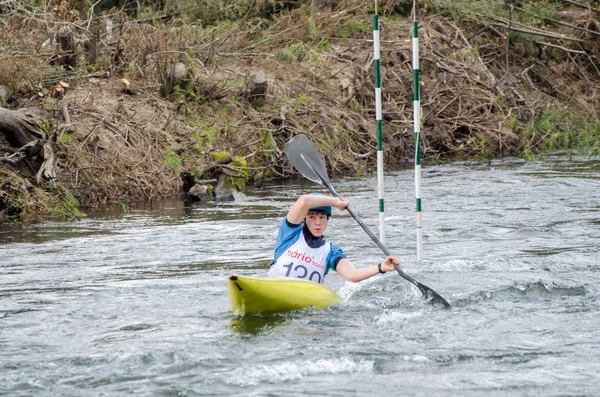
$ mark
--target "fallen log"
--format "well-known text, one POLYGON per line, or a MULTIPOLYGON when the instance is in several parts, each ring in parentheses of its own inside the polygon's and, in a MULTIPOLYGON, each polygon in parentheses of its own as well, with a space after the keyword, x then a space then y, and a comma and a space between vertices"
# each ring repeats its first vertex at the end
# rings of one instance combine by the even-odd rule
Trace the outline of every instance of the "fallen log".
POLYGON ((3 145, 3 152, 8 153, 0 157, 0 161, 15 165, 22 161, 26 164, 27 177, 35 177, 37 182, 48 181, 53 182, 56 178, 54 167, 54 152, 51 141, 47 136, 41 126, 47 123, 48 118, 38 109, 20 109, 15 111, 0 107, 0 134, 9 146, 3 145))

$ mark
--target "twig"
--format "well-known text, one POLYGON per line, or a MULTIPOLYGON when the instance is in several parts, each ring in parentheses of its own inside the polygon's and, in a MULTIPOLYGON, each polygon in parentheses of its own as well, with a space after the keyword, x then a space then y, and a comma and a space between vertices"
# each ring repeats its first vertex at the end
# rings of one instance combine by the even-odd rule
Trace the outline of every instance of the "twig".
POLYGON ((575 5, 582 8, 587 9, 594 12, 599 13, 600 13, 600 9, 594 8, 588 5, 579 3, 574 1, 568 0, 562 0, 562 1, 570 4, 575 5))
POLYGON ((103 123, 105 118, 109 116, 106 116, 100 120, 92 129, 87 135, 82 143, 81 143, 76 152, 73 156, 73 159, 69 165, 69 167, 72 167, 73 163, 78 156, 77 156, 79 152, 80 152, 84 145, 92 135, 99 126, 99 125, 103 123))
POLYGON ((0 157, 0 162, 6 162, 11 164, 15 164, 17 163, 25 157, 25 154, 21 152, 18 152, 7 155, 0 157))
POLYGON ((535 41, 535 43, 545 46, 556 48, 564 51, 568 53, 581 54, 586 55, 584 54, 588 54, 585 51, 575 50, 570 49, 565 47, 549 43, 540 41, 535 41))
MULTIPOLYGON (((600 32, 598 32, 578 26, 557 20, 549 18, 543 17, 542 19, 547 22, 564 26, 569 27, 573 29, 585 32, 591 34, 595 35, 600 36, 600 32)), ((527 14, 532 15, 534 15, 532 13, 528 12, 524 9, 519 7, 514 7, 515 9, 527 14)))
POLYGON ((369 151, 369 152, 362 154, 356 153, 353 151, 352 150, 349 144, 347 146, 349 152, 357 159, 361 159, 368 158, 372 156, 372 152, 369 151))
POLYGON ((194 180, 194 183, 197 185, 204 185, 217 183, 218 180, 216 179, 207 179, 203 180, 194 180))
POLYGON ((221 173, 231 177, 234 178, 244 178, 244 175, 240 174, 236 174, 226 170, 227 169, 220 169, 221 173))
POLYGON ((148 56, 161 55, 168 54, 172 54, 185 55, 188 59, 191 62, 197 64, 203 68, 204 70, 208 72, 208 71, 205 67, 203 62, 196 58, 192 58, 187 52, 177 51, 172 50, 174 51, 159 51, 154 53, 148 54, 148 56))
POLYGON ((564 35, 560 35, 539 31, 524 29, 514 27, 504 24, 498 23, 496 24, 492 24, 492 26, 503 28, 514 31, 526 34, 535 35, 549 38, 566 40, 570 41, 581 42, 586 42, 586 40, 579 39, 570 37, 564 35))
POLYGON ((62 101, 61 105, 62 115, 63 113, 63 118, 65 122, 65 124, 71 124, 71 120, 70 115, 68 109, 68 102, 64 101, 62 101))

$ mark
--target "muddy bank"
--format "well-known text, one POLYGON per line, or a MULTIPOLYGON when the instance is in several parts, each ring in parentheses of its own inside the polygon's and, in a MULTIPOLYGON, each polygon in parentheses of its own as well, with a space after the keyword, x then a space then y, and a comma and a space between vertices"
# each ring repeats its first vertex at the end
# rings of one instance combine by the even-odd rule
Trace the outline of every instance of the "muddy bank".
MULTIPOLYGON (((212 189, 220 183, 239 189, 296 174, 281 149, 294 134, 306 133, 326 158, 331 174, 358 174, 375 170, 376 148, 373 73, 372 10, 356 1, 336 6, 299 2, 280 8, 247 8, 245 13, 205 23, 175 7, 143 10, 135 15, 115 8, 96 15, 63 5, 39 18, 9 6, 1 8, 8 27, 3 33, 5 42, 0 85, 5 87, 3 121, 10 120, 17 111, 42 115, 25 122, 34 131, 28 142, 16 141, 20 128, 1 123, 0 206, 1 215, 56 212, 57 204, 67 215, 94 204, 182 196, 195 185, 208 187, 198 199, 215 198, 212 189), (29 143, 37 148, 35 153, 23 146, 29 143)), ((506 11, 515 21, 473 15, 458 21, 450 9, 434 10, 432 2, 419 9, 420 62, 422 117, 422 156, 424 163, 459 158, 484 159, 505 156, 531 157, 541 150, 597 150, 600 132, 600 72, 598 68, 600 25, 597 12, 574 5, 561 6, 552 17, 526 18, 513 9, 506 11), (543 23, 545 35, 521 32, 543 23)), ((383 96, 383 126, 385 162, 389 170, 411 165, 414 156, 412 110, 411 15, 401 8, 382 5, 381 65, 383 96)))

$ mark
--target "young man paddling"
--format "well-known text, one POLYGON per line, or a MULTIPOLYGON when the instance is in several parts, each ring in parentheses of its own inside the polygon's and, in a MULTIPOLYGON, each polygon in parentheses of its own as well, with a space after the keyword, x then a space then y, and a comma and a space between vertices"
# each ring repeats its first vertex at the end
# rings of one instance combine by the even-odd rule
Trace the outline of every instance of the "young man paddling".
POLYGON ((356 269, 353 264, 349 261, 341 248, 332 243, 326 243, 324 235, 333 207, 341 211, 345 210, 350 204, 348 200, 325 196, 317 193, 300 196, 281 223, 277 238, 274 259, 268 272, 268 276, 282 276, 306 279, 320 284, 330 269, 334 270, 345 279, 355 283, 381 273, 394 270, 393 262, 400 265, 399 260, 393 256, 389 256, 379 264, 365 268, 356 269))

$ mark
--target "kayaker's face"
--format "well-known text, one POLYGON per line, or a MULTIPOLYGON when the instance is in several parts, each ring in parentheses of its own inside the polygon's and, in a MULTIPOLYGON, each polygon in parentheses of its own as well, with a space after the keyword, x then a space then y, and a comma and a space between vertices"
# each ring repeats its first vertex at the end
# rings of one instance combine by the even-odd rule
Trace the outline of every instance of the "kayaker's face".
POLYGON ((306 225, 313 236, 319 237, 324 234, 328 222, 328 218, 327 214, 311 211, 310 210, 305 219, 306 225))

